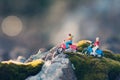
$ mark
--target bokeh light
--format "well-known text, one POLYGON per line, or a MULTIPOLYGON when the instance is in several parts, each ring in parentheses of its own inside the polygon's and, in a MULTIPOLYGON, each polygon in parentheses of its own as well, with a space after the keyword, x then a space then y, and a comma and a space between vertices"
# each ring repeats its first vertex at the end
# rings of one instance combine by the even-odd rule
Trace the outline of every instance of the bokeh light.
POLYGON ((23 26, 21 20, 16 16, 9 16, 5 18, 2 23, 2 30, 5 35, 6 33, 6 35, 11 37, 16 36, 21 33, 21 32, 23 28, 23 26))

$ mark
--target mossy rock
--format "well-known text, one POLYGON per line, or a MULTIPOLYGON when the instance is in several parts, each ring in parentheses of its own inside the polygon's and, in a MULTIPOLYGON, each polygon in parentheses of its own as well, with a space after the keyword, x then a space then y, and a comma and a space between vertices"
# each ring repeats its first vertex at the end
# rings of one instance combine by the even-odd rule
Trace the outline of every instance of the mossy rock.
POLYGON ((82 40, 77 43, 78 51, 81 52, 82 52, 83 49, 88 47, 89 46, 91 41, 87 40, 82 40))
POLYGON ((109 50, 103 50, 104 56, 107 58, 114 59, 112 60, 120 61, 120 54, 116 54, 109 50))
POLYGON ((43 61, 41 60, 37 60, 32 62, 27 63, 23 63, 12 61, 5 61, 0 63, 0 80, 24 80, 29 76, 37 74, 41 69, 43 64, 43 61))
MULTIPOLYGON (((120 61, 112 59, 113 58, 105 58, 107 57, 101 58, 97 58, 90 56, 88 58, 88 56, 75 53, 67 53, 70 60, 73 65, 74 63, 75 70, 74 70, 77 77, 77 80, 117 80, 118 77, 120 77, 120 61)), ((120 54, 119 55, 120 57, 120 54)))

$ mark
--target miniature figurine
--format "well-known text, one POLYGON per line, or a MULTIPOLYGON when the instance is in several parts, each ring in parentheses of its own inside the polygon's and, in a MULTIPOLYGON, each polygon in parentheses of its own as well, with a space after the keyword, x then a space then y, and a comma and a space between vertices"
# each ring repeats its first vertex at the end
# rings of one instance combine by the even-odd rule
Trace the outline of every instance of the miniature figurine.
POLYGON ((96 54, 96 50, 98 49, 100 44, 99 39, 99 37, 96 37, 96 41, 94 42, 93 53, 96 54))
POLYGON ((68 34, 68 38, 66 40, 66 48, 69 48, 69 45, 72 45, 72 41, 73 37, 72 34, 68 34))

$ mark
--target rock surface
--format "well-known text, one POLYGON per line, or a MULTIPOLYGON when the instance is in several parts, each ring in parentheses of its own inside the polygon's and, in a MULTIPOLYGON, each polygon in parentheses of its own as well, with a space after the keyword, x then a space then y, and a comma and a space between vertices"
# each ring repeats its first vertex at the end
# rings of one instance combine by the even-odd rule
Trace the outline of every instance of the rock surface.
POLYGON ((26 80, 77 80, 73 70, 72 68, 72 64, 71 63, 67 57, 67 55, 63 53, 59 54, 57 52, 57 47, 55 47, 52 49, 48 52, 47 51, 47 56, 45 52, 44 56, 42 53, 42 57, 40 55, 40 58, 46 57, 45 61, 46 60, 42 68, 42 69, 37 75, 28 77, 26 80))

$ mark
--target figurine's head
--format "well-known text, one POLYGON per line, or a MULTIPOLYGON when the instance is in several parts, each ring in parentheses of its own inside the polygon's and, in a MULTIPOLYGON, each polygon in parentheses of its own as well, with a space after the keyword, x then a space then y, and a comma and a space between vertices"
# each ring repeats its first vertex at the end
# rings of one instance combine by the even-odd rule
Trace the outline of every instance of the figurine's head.
POLYGON ((68 34, 68 36, 73 36, 70 34, 68 34))
POLYGON ((96 41, 99 41, 99 37, 96 37, 96 41))

